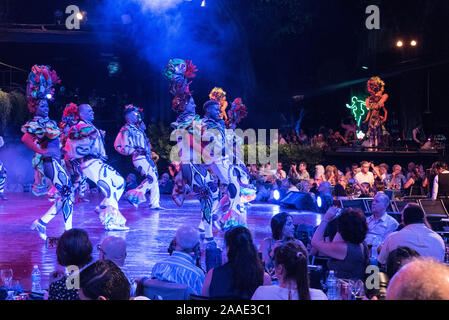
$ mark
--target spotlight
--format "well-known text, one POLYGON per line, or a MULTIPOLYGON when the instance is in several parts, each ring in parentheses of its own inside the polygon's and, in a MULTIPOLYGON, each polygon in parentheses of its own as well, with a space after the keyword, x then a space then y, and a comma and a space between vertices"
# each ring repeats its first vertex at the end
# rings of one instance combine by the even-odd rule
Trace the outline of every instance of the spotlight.
POLYGON ((206 0, 203 0, 201 4, 201 7, 205 7, 206 5, 206 0))
POLYGON ((47 95, 46 93, 46 98, 48 99, 52 99, 52 94, 48 93, 47 95))
POLYGON ((319 208, 321 209, 323 205, 323 201, 321 196, 317 196, 317 199, 316 200, 318 208, 319 208))
POLYGON ((399 48, 403 47, 404 44, 403 41, 399 40, 398 42, 397 40, 396 46, 399 48))
POLYGON ((273 191, 273 196, 274 200, 278 201, 280 198, 280 193, 277 189, 273 191))
POLYGON ((79 20, 83 20, 84 16, 83 17, 83 13, 79 12, 76 14, 76 18, 79 20))
POLYGON ((414 47, 418 45, 416 44, 418 44, 416 40, 412 40, 410 43, 411 46, 414 47))

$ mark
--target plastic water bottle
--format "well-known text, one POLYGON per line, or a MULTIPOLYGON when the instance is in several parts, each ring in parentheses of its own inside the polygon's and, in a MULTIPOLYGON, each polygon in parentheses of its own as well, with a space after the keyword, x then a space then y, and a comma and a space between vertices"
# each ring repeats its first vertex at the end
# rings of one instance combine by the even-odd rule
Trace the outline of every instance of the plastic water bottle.
POLYGON ((34 265, 34 268, 31 274, 32 287, 31 291, 34 292, 38 293, 41 292, 41 273, 37 265, 34 265))
POLYGON ((371 258, 376 259, 377 261, 378 255, 378 248, 382 243, 381 239, 380 238, 376 236, 373 240, 372 247, 371 258))
POLYGON ((330 270, 329 273, 329 275, 327 279, 327 286, 328 290, 327 292, 328 300, 338 300, 338 290, 337 283, 338 279, 336 278, 334 274, 334 270, 330 270))
POLYGON ((216 243, 215 242, 207 243, 205 256, 206 268, 207 273, 210 269, 218 267, 222 265, 222 253, 221 249, 218 248, 216 243))

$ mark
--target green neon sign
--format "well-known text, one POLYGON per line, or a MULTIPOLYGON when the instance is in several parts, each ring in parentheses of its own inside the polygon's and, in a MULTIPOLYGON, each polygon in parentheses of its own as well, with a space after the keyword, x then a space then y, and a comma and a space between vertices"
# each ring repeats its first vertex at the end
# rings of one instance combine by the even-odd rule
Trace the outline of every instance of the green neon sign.
POLYGON ((366 108, 366 104, 364 100, 360 100, 358 97, 354 96, 351 99, 351 105, 347 104, 346 105, 347 108, 351 109, 351 112, 356 122, 357 126, 360 126, 361 120, 362 122, 362 117, 365 115, 368 109, 366 108))

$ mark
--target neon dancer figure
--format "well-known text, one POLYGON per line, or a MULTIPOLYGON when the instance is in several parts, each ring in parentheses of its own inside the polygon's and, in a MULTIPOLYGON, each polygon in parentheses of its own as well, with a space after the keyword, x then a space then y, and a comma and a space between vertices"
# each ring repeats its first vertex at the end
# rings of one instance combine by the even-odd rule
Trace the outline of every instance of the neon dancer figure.
MULTIPOLYGON (((7 171, 5 165, 0 160, 0 199, 4 200, 8 200, 5 196, 4 194, 6 181, 7 175, 7 171)), ((0 148, 4 146, 5 145, 3 137, 0 136, 0 148)))
POLYGON ((155 164, 151 157, 151 145, 145 133, 146 127, 142 120, 141 114, 142 110, 132 105, 125 106, 124 114, 127 122, 121 129, 115 140, 114 146, 117 152, 126 156, 132 155, 132 159, 134 166, 145 179, 141 183, 137 188, 128 191, 126 194, 127 199, 137 208, 142 203, 146 201, 146 193, 150 190, 150 208, 157 210, 163 209, 160 205, 160 196, 158 180, 158 172, 155 164))
POLYGON ((73 197, 73 188, 69 176, 61 164, 61 156, 60 131, 55 121, 48 119, 49 108, 47 99, 52 99, 54 91, 53 85, 60 82, 55 71, 51 71, 49 66, 44 66, 34 65, 28 78, 27 89, 28 108, 34 115, 33 119, 22 126, 21 130, 24 134, 21 141, 29 148, 38 154, 39 163, 38 166, 42 166, 42 171, 45 176, 50 179, 57 190, 59 195, 54 204, 46 214, 41 218, 34 221, 32 225, 32 229, 37 231, 42 239, 46 240, 46 225, 61 211, 64 220, 65 230, 72 229, 73 197))
POLYGON ((119 211, 118 202, 124 192, 125 184, 124 178, 112 167, 104 162, 107 160, 104 144, 104 138, 105 132, 96 128, 92 123, 94 119, 94 112, 89 104, 83 104, 78 107, 79 122, 68 131, 68 138, 65 147, 67 157, 73 167, 79 167, 78 170, 91 181, 95 183, 102 192, 105 197, 99 206, 94 210, 99 213, 99 217, 106 230, 127 230, 130 228, 126 226, 126 220, 119 211))
POLYGON ((172 123, 181 161, 181 170, 175 180, 175 185, 172 196, 173 199, 178 206, 182 205, 184 200, 187 188, 188 187, 198 195, 201 206, 201 221, 199 227, 201 237, 205 239, 207 245, 214 243, 214 238, 212 230, 212 215, 217 210, 219 192, 213 177, 208 171, 204 164, 201 164, 201 118, 195 113, 196 105, 189 89, 189 83, 187 79, 195 77, 196 68, 191 62, 180 59, 172 59, 168 63, 165 69, 165 75, 170 81, 171 86, 170 91, 175 96, 172 102, 172 108, 178 115, 176 121, 172 123))
POLYGON ((384 105, 388 98, 388 94, 384 93, 384 89, 385 83, 378 77, 372 77, 367 83, 367 89, 370 95, 366 100, 366 106, 369 111, 366 119, 364 123, 368 122, 368 127, 367 136, 369 140, 371 148, 372 147, 378 148, 379 140, 381 133, 382 125, 386 122, 387 118, 387 111, 384 105), (381 115, 381 110, 383 110, 384 116, 381 115))

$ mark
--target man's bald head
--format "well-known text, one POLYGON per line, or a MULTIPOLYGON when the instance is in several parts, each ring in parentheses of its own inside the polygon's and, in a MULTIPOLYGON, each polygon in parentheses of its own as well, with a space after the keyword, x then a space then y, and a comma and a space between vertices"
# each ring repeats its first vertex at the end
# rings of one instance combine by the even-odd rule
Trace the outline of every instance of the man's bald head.
POLYGON ((387 289, 386 296, 386 300, 449 300, 449 267, 429 258, 416 258, 401 268, 391 280, 387 289))
POLYGON ((100 247, 100 251, 103 256, 100 256, 101 260, 111 260, 120 267, 124 266, 124 262, 127 254, 126 249, 127 245, 125 240, 120 237, 110 236, 105 239, 102 243, 100 247))
POLYGON ((380 216, 383 215, 386 211, 390 203, 390 199, 389 198, 386 194, 382 193, 377 193, 373 199, 372 206, 372 213, 380 216))

